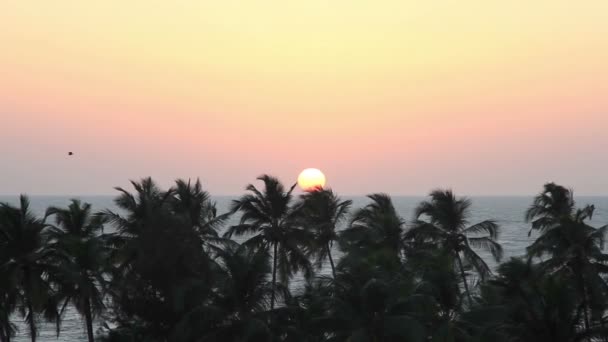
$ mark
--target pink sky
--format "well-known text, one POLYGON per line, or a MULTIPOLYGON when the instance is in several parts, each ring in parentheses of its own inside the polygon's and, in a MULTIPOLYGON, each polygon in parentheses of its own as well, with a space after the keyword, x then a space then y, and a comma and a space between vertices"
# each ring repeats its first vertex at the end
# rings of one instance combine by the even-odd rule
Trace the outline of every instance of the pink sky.
POLYGON ((213 194, 238 194, 261 173, 270 173, 291 184, 304 167, 317 167, 325 172, 330 187, 345 195, 384 191, 393 194, 424 194, 436 187, 450 187, 462 194, 534 194, 546 180, 572 186, 578 194, 608 194, 608 2, 598 0, 576 5, 571 1, 500 2, 474 1, 271 1, 108 1, 98 2, 59 0, 46 2, 3 1, 0 10, 0 194, 106 194, 134 179, 150 175, 166 186, 176 177, 199 177, 213 194))

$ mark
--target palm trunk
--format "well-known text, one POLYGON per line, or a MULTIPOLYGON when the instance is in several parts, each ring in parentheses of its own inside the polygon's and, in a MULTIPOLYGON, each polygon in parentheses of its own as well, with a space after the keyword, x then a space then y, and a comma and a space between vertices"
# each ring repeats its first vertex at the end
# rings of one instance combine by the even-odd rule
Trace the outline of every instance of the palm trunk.
POLYGON ((93 324, 92 320, 92 316, 89 298, 85 298, 84 306, 87 332, 88 341, 90 342, 94 342, 93 324))
POLYGON ((32 291, 32 287, 30 275, 30 271, 28 267, 24 268, 25 284, 25 294, 26 304, 30 318, 29 326, 30 332, 30 337, 32 342, 36 342, 37 332, 35 320, 35 314, 31 298, 32 291))
POLYGON ((9 336, 10 334, 10 321, 7 314, 5 317, 3 314, 0 330, 0 341, 5 342, 10 342, 9 336))
MULTIPOLYGON (((600 323, 601 331, 606 331, 606 328, 604 320, 601 317, 600 319, 600 323)), ((605 335, 605 334, 601 334, 604 336, 602 338, 603 342, 607 342, 608 340, 608 336, 605 335)))
POLYGON ((277 255, 278 243, 275 242, 273 247, 274 251, 273 258, 273 268, 272 283, 271 304, 271 310, 275 309, 274 308, 275 302, 276 281, 277 260, 277 255))
POLYGON ((35 321, 35 316, 33 308, 31 301, 28 296, 27 302, 28 312, 29 310, 30 320, 29 324, 31 340, 32 342, 36 342, 37 333, 35 321))
POLYGON ((5 335, 4 331, 0 331, 0 341, 5 342, 10 342, 10 333, 7 332, 7 335, 5 335))
POLYGON ((462 278, 463 279, 465 291, 467 295, 469 303, 469 307, 472 307, 472 298, 469 290, 465 272, 464 269, 460 256, 458 253, 456 253, 462 278))
POLYGON ((585 328, 586 332, 589 332, 590 326, 589 328, 590 322, 589 324, 588 309, 588 304, 587 297, 586 288, 582 274, 579 274, 578 278, 579 282, 580 289, 582 293, 582 297, 583 301, 582 306, 583 306, 584 320, 585 328))
POLYGON ((328 243, 326 247, 327 249, 327 251, 328 257, 332 271, 334 281, 336 278, 336 273, 333 259, 331 253, 331 249, 328 243))

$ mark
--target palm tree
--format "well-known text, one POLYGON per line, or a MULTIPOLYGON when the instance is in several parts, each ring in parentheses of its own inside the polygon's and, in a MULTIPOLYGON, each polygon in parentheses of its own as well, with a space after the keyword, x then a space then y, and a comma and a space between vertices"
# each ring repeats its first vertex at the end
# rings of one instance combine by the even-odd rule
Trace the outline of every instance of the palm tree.
MULTIPOLYGON (((3 278, 0 281, 0 341, 5 342, 10 342, 11 338, 14 336, 16 328, 14 324, 12 323, 10 318, 11 314, 15 311, 16 307, 14 291, 10 286, 10 280, 3 278)), ((7 260, 2 260, 0 264, 4 264, 7 260)))
MULTIPOLYGON (((560 185, 553 183, 548 183, 543 186, 543 191, 535 197, 533 203, 526 212, 525 217, 526 222, 530 222, 532 226, 528 234, 530 237, 532 230, 539 230, 543 232, 555 226, 561 218, 570 217, 575 213, 575 203, 572 191, 560 185)), ((583 210, 593 210, 592 206, 588 206, 583 210)))
POLYGON ((605 329, 581 329, 583 318, 582 309, 576 294, 576 285, 572 278, 562 273, 550 273, 541 265, 535 264, 528 260, 512 259, 499 266, 497 277, 482 285, 480 306, 465 314, 466 321, 477 323, 477 329, 494 332, 493 341, 551 342, 577 342, 590 338, 597 339, 606 337, 605 329))
POLYGON ((466 198, 457 199, 451 190, 436 190, 430 193, 431 201, 425 201, 419 204, 415 211, 415 217, 416 221, 405 235, 406 240, 422 242, 429 241, 437 243, 444 252, 452 254, 457 262, 467 296, 469 300, 469 305, 472 306, 472 300, 462 260, 464 259, 473 267, 483 280, 491 273, 490 269, 483 259, 472 248, 481 248, 490 252, 497 262, 502 258, 502 247, 496 241, 499 230, 498 226, 493 220, 488 220, 469 226, 468 219, 470 212, 471 201, 466 198), (429 221, 424 221, 421 217, 427 217, 429 221), (487 236, 478 235, 485 232, 487 236), (471 234, 476 236, 470 238, 471 234))
POLYGON ((454 256, 432 248, 426 248, 418 246, 413 247, 415 248, 408 249, 407 262, 406 267, 413 273, 417 280, 417 293, 426 295, 434 299, 436 314, 435 320, 430 322, 433 326, 432 330, 438 332, 451 333, 455 321, 461 312, 460 275, 456 270, 454 266, 454 256))
POLYGON ((186 181, 178 178, 170 199, 172 213, 178 216, 186 218, 190 224, 198 233, 204 246, 209 250, 219 251, 217 245, 223 245, 229 242, 219 236, 218 230, 229 218, 231 213, 227 213, 218 215, 216 205, 211 199, 210 195, 207 191, 203 190, 202 185, 198 178, 193 185, 190 180, 186 181))
POLYGON ((252 246, 240 245, 233 243, 225 246, 222 250, 218 249, 215 267, 212 272, 216 274, 213 295, 192 308, 177 324, 169 340, 176 341, 206 341, 210 342, 231 341, 258 341, 257 337, 268 337, 269 330, 264 318, 267 314, 267 309, 271 291, 271 287, 268 277, 271 270, 267 251, 253 248, 252 246))
POLYGON ((116 278, 121 280, 131 269, 130 265, 137 257, 136 239, 147 230, 146 228, 159 221, 164 217, 168 216, 168 209, 173 190, 164 191, 149 177, 143 179, 139 182, 131 181, 135 194, 131 193, 123 188, 119 187, 114 188, 121 193, 114 200, 115 205, 125 214, 118 213, 107 209, 99 214, 105 222, 114 227, 116 231, 105 236, 106 243, 111 251, 111 260, 118 266, 114 271, 119 273, 116 278))
POLYGON ((61 294, 66 302, 72 302, 80 314, 84 316, 86 325, 87 335, 89 342, 94 342, 93 319, 105 309, 102 291, 105 287, 104 275, 107 270, 106 261, 108 256, 103 239, 99 235, 103 227, 103 220, 101 216, 94 216, 91 211, 91 205, 87 203, 82 204, 79 200, 73 199, 67 208, 51 207, 47 209, 46 216, 54 216, 56 225, 50 228, 49 235, 55 247, 70 258, 62 263, 59 270, 61 294))
POLYGON ((246 245, 233 245, 218 253, 218 261, 221 266, 219 271, 222 275, 217 285, 219 290, 214 304, 222 312, 215 315, 221 320, 216 328, 205 335, 205 340, 220 341, 230 340, 249 341, 255 341, 259 337, 266 339, 269 334, 269 330, 264 318, 267 313, 266 309, 273 292, 272 287, 268 280, 271 269, 267 250, 254 248, 246 245))
POLYGON ((590 330, 590 321, 589 317, 590 303, 594 303, 598 307, 595 311, 601 315, 605 309, 605 304, 608 297, 608 287, 600 274, 608 273, 608 255, 603 253, 605 238, 608 227, 594 228, 586 223, 586 219, 591 219, 594 212, 594 207, 589 205, 581 209, 575 209, 571 191, 551 183, 544 186, 546 190, 536 198, 532 207, 528 210, 527 219, 533 222, 533 229, 543 229, 542 233, 527 250, 530 258, 548 255, 549 259, 542 261, 541 265, 545 270, 553 272, 558 271, 563 272, 576 279, 576 287, 582 300, 585 328, 590 330), (555 188, 560 196, 555 196, 555 188), (560 210, 553 210, 556 206, 560 210), (543 223, 535 226, 539 222, 543 223))
POLYGON ((427 320, 426 314, 433 306, 430 296, 416 295, 411 277, 405 273, 376 274, 358 270, 344 270, 338 273, 338 278, 330 281, 320 293, 321 299, 325 304, 325 313, 320 317, 316 319, 316 325, 323 330, 328 341, 427 341, 427 332, 423 323, 427 320))
POLYGON ((297 227, 295 223, 295 217, 296 211, 291 207, 292 194, 295 184, 287 190, 277 178, 267 175, 263 175, 257 178, 264 183, 263 193, 251 184, 246 187, 249 194, 243 195, 240 199, 233 201, 232 212, 240 211, 242 215, 239 224, 230 227, 223 236, 230 238, 234 235, 239 236, 247 234, 256 234, 244 243, 262 249, 271 248, 273 261, 272 268, 272 290, 270 306, 274 310, 277 285, 277 272, 283 286, 287 287, 290 278, 295 272, 304 271, 304 276, 309 277, 312 272, 309 260, 306 256, 305 250, 310 244, 311 238, 308 232, 297 227))
POLYGON ((126 237, 132 237, 142 232, 150 221, 154 221, 156 217, 165 214, 168 209, 170 199, 173 194, 173 189, 164 192, 150 177, 141 179, 141 182, 131 181, 131 184, 135 190, 135 195, 120 187, 114 188, 121 193, 114 200, 116 206, 126 213, 126 216, 122 216, 118 213, 107 210, 102 213, 105 219, 108 223, 112 224, 118 229, 118 233, 126 237))
POLYGON ((368 196, 373 202, 355 212, 347 229, 342 232, 341 237, 343 244, 346 248, 364 249, 368 251, 373 250, 387 252, 393 257, 399 258, 400 252, 403 246, 402 241, 403 226, 404 222, 402 218, 397 214, 391 199, 387 194, 373 194, 368 196))
MULTIPOLYGON (((16 311, 16 305, 15 290, 11 281, 9 278, 2 275, 0 278, 0 341, 5 342, 10 342, 11 338, 14 336, 16 329, 15 325, 11 321, 11 315, 16 311)), ((6 254, 6 250, 4 248, 0 248, 0 265, 3 265, 10 260, 10 256, 6 254)), ((4 245, 8 238, 5 234, 2 228, 2 222, 0 222, 0 245, 4 245)))
POLYGON ((211 256, 207 253, 203 239, 211 234, 210 226, 206 226, 207 209, 202 206, 212 205, 202 196, 204 192, 192 188, 186 189, 180 194, 177 189, 161 190, 150 177, 137 182, 132 182, 135 193, 119 188, 120 194, 114 201, 123 213, 107 211, 102 214, 118 231, 106 238, 112 250, 113 275, 110 289, 116 322, 124 335, 137 334, 139 340, 166 340, 178 333, 179 325, 195 308, 205 306, 213 295, 213 285, 217 277, 211 256))
POLYGON ((29 326, 31 341, 35 342, 37 337, 37 315, 42 314, 47 321, 55 321, 58 335, 60 326, 60 316, 58 311, 57 297, 52 288, 52 284, 57 274, 56 262, 63 259, 59 252, 47 243, 47 235, 48 227, 44 220, 35 216, 29 209, 29 199, 23 195, 19 199, 19 206, 15 207, 6 203, 0 203, 0 249, 4 256, 0 271, 9 282, 9 286, 14 290, 8 294, 20 309, 21 314, 29 326))
MULTIPOLYGON (((172 192, 162 190, 151 177, 147 177, 140 180, 130 182, 135 191, 131 192, 121 187, 114 188, 120 193, 114 199, 115 205, 121 212, 112 211, 107 209, 97 215, 114 228, 114 232, 107 234, 103 237, 110 254, 111 272, 110 282, 107 293, 111 297, 112 309, 117 326, 109 336, 113 337, 132 334, 140 339, 147 337, 152 334, 160 335, 167 332, 157 329, 151 333, 149 331, 165 323, 158 313, 162 305, 158 297, 159 291, 150 283, 149 278, 155 276, 148 263, 157 263, 159 258, 168 258, 168 256, 152 254, 156 246, 147 246, 155 241, 162 240, 160 235, 155 236, 157 227, 162 225, 170 218, 168 214, 172 192), (148 273, 142 274, 145 268, 148 273), (151 237, 144 241, 144 237, 151 237)), ((158 266, 157 272, 162 272, 158 266)), ((169 317, 168 311, 165 316, 169 317)))
POLYGON ((319 190, 307 192, 300 196, 300 201, 298 205, 301 219, 306 227, 311 228, 314 232, 315 243, 316 265, 320 268, 325 260, 328 259, 332 270, 333 278, 336 279, 336 273, 334 260, 331 252, 334 242, 338 240, 338 235, 336 231, 338 225, 345 219, 349 209, 352 204, 351 200, 342 201, 339 197, 330 190, 319 190))
POLYGON ((222 270, 223 276, 220 280, 218 286, 221 290, 217 303, 223 308, 232 313, 234 317, 242 319, 256 313, 261 313, 265 311, 272 292, 271 285, 267 280, 271 270, 267 251, 259 249, 255 249, 246 245, 227 247, 219 255, 219 260, 222 270))

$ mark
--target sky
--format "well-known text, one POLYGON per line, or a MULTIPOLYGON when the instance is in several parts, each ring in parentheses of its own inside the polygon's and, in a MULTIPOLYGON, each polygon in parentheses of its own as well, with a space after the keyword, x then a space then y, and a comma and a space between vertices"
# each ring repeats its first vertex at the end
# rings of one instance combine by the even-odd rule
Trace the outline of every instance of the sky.
POLYGON ((342 194, 385 192, 395 195, 422 195, 437 187, 450 188, 463 195, 526 195, 538 192, 544 182, 553 181, 572 187, 579 194, 608 196, 608 0, 467 1, 347 0, 155 1, 1 0, 0 6, 0 194, 112 194, 114 186, 127 186, 129 180, 150 176, 166 187, 176 178, 200 178, 207 190, 216 195, 238 194, 260 174, 271 173, 290 185, 302 169, 315 166, 325 173, 329 187, 342 194))

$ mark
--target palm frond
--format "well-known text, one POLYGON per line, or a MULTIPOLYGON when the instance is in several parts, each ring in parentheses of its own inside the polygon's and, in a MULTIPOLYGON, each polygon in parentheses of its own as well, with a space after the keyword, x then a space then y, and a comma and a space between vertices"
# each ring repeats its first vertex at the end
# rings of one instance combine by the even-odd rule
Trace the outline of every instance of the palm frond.
POLYGON ((419 204, 415 211, 415 218, 419 220, 424 216, 428 217, 430 223, 438 226, 447 231, 458 231, 466 226, 470 208, 472 202, 467 198, 457 198, 451 190, 445 190, 437 189, 430 193, 430 201, 425 201, 419 204))
POLYGON ((499 225, 493 220, 486 220, 471 226, 463 230, 462 233, 467 234, 474 234, 485 233, 489 234, 490 238, 494 240, 498 239, 499 231, 499 225))
POLYGON ((253 234, 258 232, 260 227, 258 225, 252 224, 237 224, 239 225, 234 225, 229 227, 222 237, 227 238, 231 238, 234 236, 240 236, 248 234, 253 234))
POLYGON ((468 248, 462 250, 464 257, 468 264, 472 266, 481 277, 482 281, 486 279, 488 276, 492 274, 491 270, 484 260, 472 250, 468 248))
POLYGON ((432 241, 435 241, 443 238, 446 236, 446 232, 440 228, 432 224, 422 221, 417 221, 404 233, 404 239, 407 240, 432 241))
POLYGON ((486 251, 489 251, 497 262, 500 262, 503 256, 503 250, 501 245, 489 237, 471 237, 473 238, 468 238, 468 242, 472 247, 482 249, 486 251))

